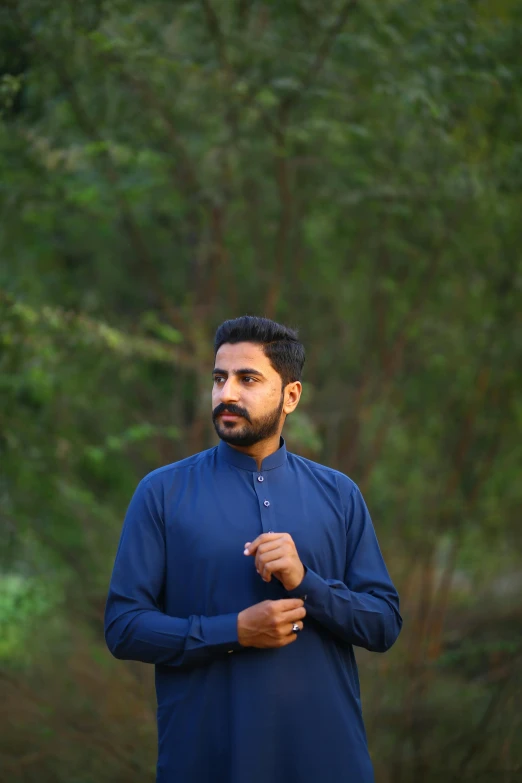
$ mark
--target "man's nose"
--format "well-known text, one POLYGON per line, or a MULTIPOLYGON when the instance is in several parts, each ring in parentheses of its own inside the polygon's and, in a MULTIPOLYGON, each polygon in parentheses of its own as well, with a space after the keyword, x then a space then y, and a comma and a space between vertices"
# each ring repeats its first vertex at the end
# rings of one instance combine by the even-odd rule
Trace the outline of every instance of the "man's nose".
POLYGON ((239 391, 237 382, 233 378, 229 378, 225 383, 221 389, 221 402, 225 403, 230 402, 236 402, 239 398, 239 391))

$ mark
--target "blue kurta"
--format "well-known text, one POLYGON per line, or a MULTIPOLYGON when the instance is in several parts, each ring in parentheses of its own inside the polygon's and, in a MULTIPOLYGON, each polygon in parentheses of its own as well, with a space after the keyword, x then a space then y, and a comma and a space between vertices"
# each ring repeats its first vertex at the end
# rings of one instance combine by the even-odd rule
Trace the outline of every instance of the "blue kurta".
POLYGON ((383 653, 395 642, 401 627, 398 596, 386 569, 367 508, 357 486, 346 475, 287 452, 285 445, 265 459, 259 472, 254 459, 221 442, 216 447, 152 472, 140 482, 128 509, 115 562, 106 608, 105 633, 108 647, 117 658, 155 663, 159 751, 156 783, 373 783, 373 774, 363 722, 357 669, 352 645, 383 653), (290 646, 274 649, 242 648, 237 639, 237 616, 240 611, 263 600, 306 596, 304 629, 290 646), (298 589, 287 592, 275 578, 266 584, 256 572, 254 558, 243 555, 244 543, 268 531, 290 533, 307 572, 298 589))

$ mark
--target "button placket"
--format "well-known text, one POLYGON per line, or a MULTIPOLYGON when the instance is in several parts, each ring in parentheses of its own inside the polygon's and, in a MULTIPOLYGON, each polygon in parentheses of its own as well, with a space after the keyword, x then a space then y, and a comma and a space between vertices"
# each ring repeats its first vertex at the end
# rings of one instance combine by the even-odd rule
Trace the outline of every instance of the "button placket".
POLYGON ((269 484, 268 477, 261 473, 253 474, 253 482, 259 505, 262 532, 272 532, 272 528, 274 527, 274 521, 272 518, 272 510, 273 506, 271 500, 269 499, 268 484, 269 484))
POLYGON ((252 484, 257 497, 262 533, 270 533, 274 527, 274 521, 272 517, 273 513, 273 503, 270 497, 269 477, 260 473, 254 473, 252 476, 252 484))

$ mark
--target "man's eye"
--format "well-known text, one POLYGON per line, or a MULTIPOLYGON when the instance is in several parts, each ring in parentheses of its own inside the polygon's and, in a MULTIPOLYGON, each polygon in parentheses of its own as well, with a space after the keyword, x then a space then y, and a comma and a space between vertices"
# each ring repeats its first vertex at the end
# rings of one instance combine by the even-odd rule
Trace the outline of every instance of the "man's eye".
POLYGON ((222 376, 214 376, 214 383, 220 383, 225 379, 222 376))
POLYGON ((256 380, 252 377, 250 376, 246 376, 242 379, 246 382, 253 382, 256 380))

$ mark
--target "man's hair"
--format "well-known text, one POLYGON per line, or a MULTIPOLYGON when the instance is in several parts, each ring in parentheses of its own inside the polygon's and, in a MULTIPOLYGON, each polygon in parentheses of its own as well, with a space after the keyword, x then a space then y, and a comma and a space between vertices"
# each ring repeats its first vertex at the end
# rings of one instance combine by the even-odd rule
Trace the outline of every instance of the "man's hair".
POLYGON ((300 381, 305 358, 305 348, 299 340, 297 331, 266 318, 253 316, 244 316, 226 321, 219 326, 216 332, 214 343, 215 355, 224 343, 232 343, 249 342, 261 345, 265 354, 272 366, 280 375, 284 386, 293 381, 300 381))

